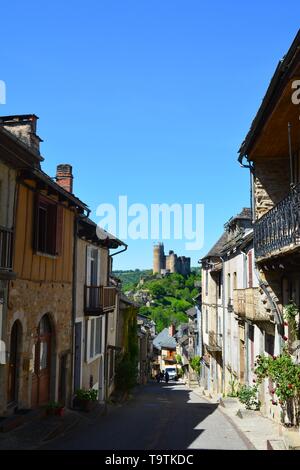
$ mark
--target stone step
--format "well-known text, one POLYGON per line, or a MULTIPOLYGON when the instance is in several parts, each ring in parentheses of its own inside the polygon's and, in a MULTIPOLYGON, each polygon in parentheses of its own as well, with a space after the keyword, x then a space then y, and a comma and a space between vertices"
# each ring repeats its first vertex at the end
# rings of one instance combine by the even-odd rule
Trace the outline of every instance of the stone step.
POLYGON ((283 439, 275 439, 271 440, 267 440, 267 450, 287 450, 287 448, 283 439))
POLYGON ((240 405, 240 403, 238 399, 233 397, 226 397, 220 399, 220 405, 225 408, 238 408, 240 405))
POLYGON ((251 419, 261 417, 261 413, 258 411, 243 409, 240 408, 236 414, 239 418, 244 419, 251 419))

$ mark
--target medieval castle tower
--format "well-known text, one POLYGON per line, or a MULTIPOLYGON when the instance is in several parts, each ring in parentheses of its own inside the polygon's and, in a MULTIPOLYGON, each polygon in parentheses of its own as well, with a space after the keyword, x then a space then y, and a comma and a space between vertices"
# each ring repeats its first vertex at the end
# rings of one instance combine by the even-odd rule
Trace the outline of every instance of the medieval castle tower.
POLYGON ((164 247, 163 243, 159 243, 154 245, 153 252, 153 274, 157 274, 176 273, 181 274, 185 276, 190 274, 191 270, 191 259, 187 257, 183 256, 178 257, 173 251, 169 251, 169 255, 165 255, 164 251, 164 247))

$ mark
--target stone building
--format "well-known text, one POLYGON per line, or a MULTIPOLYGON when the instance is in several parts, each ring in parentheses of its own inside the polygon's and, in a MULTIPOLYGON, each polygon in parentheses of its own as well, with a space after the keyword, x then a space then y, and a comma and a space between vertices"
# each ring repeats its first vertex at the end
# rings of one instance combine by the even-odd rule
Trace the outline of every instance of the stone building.
POLYGON ((61 187, 42 171, 40 164, 42 160, 39 150, 40 139, 36 134, 37 117, 33 115, 2 117, 0 122, 1 142, 10 140, 15 152, 7 152, 6 158, 13 166, 16 156, 25 163, 16 169, 15 197, 13 231, 13 254, 12 269, 15 274, 15 279, 9 281, 6 313, 2 334, 5 344, 6 363, 2 371, 1 396, 1 414, 9 414, 20 408, 30 408, 44 404, 51 400, 57 400, 69 405, 72 391, 72 295, 74 222, 78 214, 84 214, 87 210, 87 206, 72 194, 61 187))
POLYGON ((79 217, 77 224, 76 251, 76 268, 74 272, 74 285, 76 290, 75 307, 74 343, 74 392, 80 388, 88 389, 92 388, 98 391, 98 401, 103 402, 111 392, 110 387, 110 379, 114 374, 114 364, 109 363, 114 361, 111 358, 111 347, 115 342, 113 338, 116 334, 119 303, 117 286, 113 285, 110 278, 111 268, 110 254, 109 250, 127 246, 111 234, 101 229, 101 237, 98 236, 100 228, 91 220, 85 217, 79 217))
MULTIPOLYGON (((250 170, 252 179, 255 258, 260 285, 264 292, 266 300, 265 304, 269 320, 268 351, 270 355, 278 354, 286 344, 295 360, 299 362, 299 333, 284 322, 284 307, 292 302, 300 307, 300 245, 299 240, 300 214, 299 210, 300 194, 300 156, 299 103, 300 43, 300 33, 299 31, 288 52, 279 63, 251 127, 239 151, 239 162, 250 170)), ((281 407, 273 405, 269 384, 266 380, 260 393, 265 397, 264 410, 268 416, 280 419, 281 407)), ((287 419, 293 422, 291 414, 287 419)))
POLYGON ((202 329, 205 360, 203 366, 202 383, 213 394, 229 393, 230 382, 234 381, 238 384, 251 383, 254 360, 254 355, 263 352, 260 346, 265 333, 267 316, 258 314, 259 286, 254 269, 252 216, 250 209, 244 208, 241 212, 226 223, 224 232, 218 241, 201 261, 202 265, 202 329), (244 306, 246 296, 248 307, 244 306))
MULTIPOLYGON (((9 282, 16 278, 16 274, 13 268, 13 251, 15 231, 15 207, 17 199, 17 179, 18 171, 40 166, 41 157, 38 152, 34 151, 30 148, 18 137, 10 132, 8 123, 14 122, 14 117, 8 117, 0 120, 0 227, 0 415, 6 410, 7 404, 7 396, 6 392, 7 382, 7 364, 10 359, 7 332, 8 298, 9 286, 9 282)), ((10 389, 12 395, 17 385, 16 373, 11 375, 10 389)), ((13 335, 17 337, 15 343, 18 343, 19 337, 19 330, 16 325, 13 335)), ((12 355, 18 356, 18 350, 13 350, 12 355)), ((30 116, 26 116, 25 121, 30 122, 30 116)), ((17 362, 21 361, 19 356, 14 359, 17 362)))
POLYGON ((153 274, 159 274, 176 273, 181 274, 185 276, 189 275, 191 271, 191 258, 183 256, 178 256, 173 251, 169 251, 169 255, 165 255, 163 242, 158 244, 154 245, 153 252, 153 274))

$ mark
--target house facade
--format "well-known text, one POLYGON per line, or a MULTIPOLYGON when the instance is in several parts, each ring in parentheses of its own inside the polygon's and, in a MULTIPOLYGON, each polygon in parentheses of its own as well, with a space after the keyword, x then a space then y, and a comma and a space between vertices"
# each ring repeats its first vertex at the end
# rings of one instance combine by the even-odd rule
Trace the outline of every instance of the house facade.
MULTIPOLYGON (((300 71, 300 33, 298 33, 288 52, 279 63, 251 127, 239 151, 239 163, 250 170, 252 182, 255 260, 260 284, 265 294, 267 311, 269 318, 268 354, 277 356, 286 345, 295 361, 299 362, 299 332, 293 330, 290 323, 285 325, 284 307, 293 303, 299 307, 300 303, 300 286, 299 211, 300 153, 299 108, 297 104, 297 87, 300 71)), ((265 399, 265 414, 280 421, 281 408, 272 404, 271 384, 265 380, 260 393, 265 399)), ((289 417, 291 423, 295 418, 289 417)))
POLYGON ((262 314, 263 306, 259 307, 261 301, 261 291, 254 267, 253 236, 251 209, 244 208, 237 216, 231 218, 225 225, 224 233, 206 256, 202 260, 203 275, 202 296, 204 358, 202 370, 202 384, 210 393, 219 395, 230 393, 234 385, 249 384, 253 379, 253 371, 256 354, 260 354, 268 316, 262 314))
POLYGON ((77 389, 94 389, 98 391, 98 401, 103 402, 110 393, 110 384, 106 388, 107 380, 110 381, 111 376, 110 351, 107 346, 112 344, 111 336, 115 335, 118 304, 118 290, 116 286, 111 285, 110 278, 111 261, 109 251, 126 245, 107 232, 102 231, 100 238, 97 233, 100 230, 94 222, 86 217, 80 217, 77 222, 76 255, 74 275, 75 297, 74 350, 74 378, 73 385, 75 394, 77 389))
POLYGON ((17 139, 19 146, 18 155, 22 154, 23 146, 28 153, 35 154, 37 162, 17 170, 14 213, 14 236, 12 268, 15 274, 15 279, 9 281, 4 337, 6 346, 7 360, 4 373, 2 414, 8 414, 19 408, 32 408, 46 403, 50 400, 57 400, 69 405, 72 391, 72 300, 74 221, 78 214, 87 211, 86 205, 43 172, 40 166, 39 139, 36 133, 36 115, 1 117, 1 127, 10 134, 12 140, 17 139))

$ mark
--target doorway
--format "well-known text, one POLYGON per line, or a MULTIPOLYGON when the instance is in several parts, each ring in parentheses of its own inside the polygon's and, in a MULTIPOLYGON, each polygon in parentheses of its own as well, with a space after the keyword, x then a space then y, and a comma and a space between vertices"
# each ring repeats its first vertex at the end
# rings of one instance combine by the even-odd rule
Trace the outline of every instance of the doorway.
POLYGON ((44 315, 40 321, 37 331, 38 338, 33 350, 34 362, 32 381, 32 406, 38 406, 47 403, 50 398, 50 388, 51 366, 51 353, 52 333, 51 324, 48 315, 44 315))
POLYGON ((8 404, 17 404, 18 400, 19 380, 19 375, 20 357, 22 337, 22 328, 21 323, 17 320, 13 325, 11 332, 10 345, 9 367, 8 376, 8 404))

